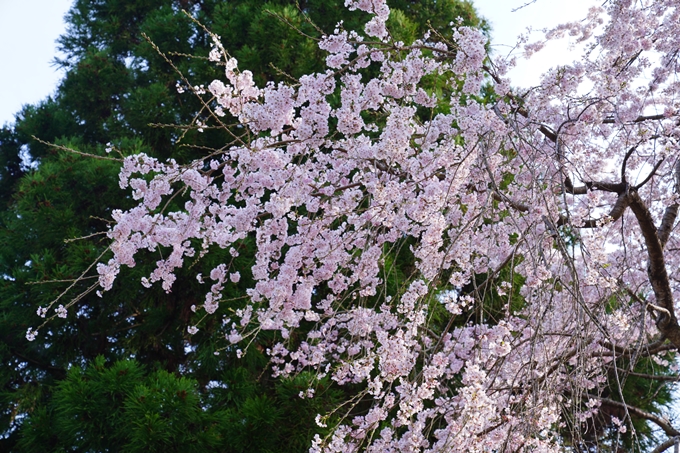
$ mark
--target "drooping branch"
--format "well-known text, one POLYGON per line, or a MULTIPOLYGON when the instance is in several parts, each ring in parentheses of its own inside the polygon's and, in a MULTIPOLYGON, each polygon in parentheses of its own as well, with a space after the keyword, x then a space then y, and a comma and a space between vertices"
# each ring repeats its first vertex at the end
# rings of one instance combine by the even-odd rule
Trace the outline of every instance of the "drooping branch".
POLYGON ((516 210, 520 212, 528 212, 529 208, 527 205, 514 201, 510 199, 499 191, 494 191, 492 194, 492 198, 497 201, 502 202, 506 204, 516 210))
MULTIPOLYGON (((536 434, 560 426, 549 419, 546 423, 531 415, 554 405, 558 417, 563 410, 558 398, 584 378, 607 378, 611 360, 630 355, 632 365, 639 356, 677 347, 680 337, 665 274, 662 237, 670 235, 676 218, 669 211, 668 234, 656 229, 648 210, 657 212, 658 204, 647 206, 625 180, 625 168, 636 152, 628 151, 623 164, 621 182, 577 181, 578 187, 568 177, 568 162, 597 164, 588 152, 590 146, 574 146, 572 150, 565 131, 577 124, 603 123, 603 117, 581 108, 589 98, 590 106, 615 104, 629 83, 613 84, 611 93, 595 90, 588 98, 574 96, 566 85, 557 105, 548 85, 536 104, 530 92, 524 96, 502 95, 507 108, 499 103, 493 112, 474 106, 467 90, 479 90, 469 82, 447 90, 452 116, 428 121, 419 115, 432 101, 403 95, 418 86, 423 67, 438 69, 438 52, 446 57, 481 58, 461 64, 451 81, 480 75, 486 41, 480 34, 460 31, 460 43, 430 48, 435 58, 415 53, 391 53, 392 43, 363 41, 369 52, 361 55, 388 59, 376 87, 392 87, 376 93, 370 104, 360 97, 373 89, 350 76, 360 67, 344 55, 354 44, 338 32, 320 42, 331 53, 329 72, 299 79, 299 88, 270 84, 260 91, 234 69, 226 69, 230 84, 211 88, 232 115, 247 119, 247 143, 223 159, 227 162, 219 186, 191 168, 161 180, 174 184, 178 177, 191 189, 190 223, 178 225, 185 212, 162 218, 164 233, 151 232, 144 226, 153 221, 150 196, 139 209, 118 216, 115 257, 99 273, 109 289, 121 265, 130 265, 130 254, 143 249, 131 235, 144 236, 144 244, 172 245, 179 258, 192 242, 225 249, 245 237, 254 238, 256 263, 248 308, 258 310, 257 321, 239 314, 244 329, 237 328, 227 337, 234 345, 260 330, 280 330, 282 338, 298 338, 275 345, 279 352, 269 354, 286 369, 332 370, 334 382, 368 385, 359 397, 373 407, 362 407, 353 427, 338 425, 333 442, 373 439, 376 427, 394 425, 391 414, 404 414, 405 425, 418 405, 425 426, 441 426, 437 439, 455 438, 457 449, 473 449, 485 441, 491 451, 520 451, 527 442, 540 442, 545 450, 558 447, 536 434), (574 222, 565 211, 550 212, 556 205, 569 207, 576 200, 564 194, 583 195, 595 190, 617 194, 607 217, 580 222, 578 228, 599 228, 611 220, 618 220, 633 201, 639 202, 636 214, 648 244, 649 259, 635 246, 612 258, 608 274, 639 275, 639 262, 651 261, 649 275, 658 299, 643 303, 656 320, 675 329, 676 339, 663 330, 660 342, 643 335, 616 335, 609 322, 609 315, 627 315, 625 306, 609 309, 608 302, 619 290, 584 278, 598 275, 590 271, 587 254, 577 255, 556 226, 574 222), (474 318, 473 309, 484 309, 482 295, 500 280, 507 296, 507 310, 497 310, 494 293, 493 319, 474 318), (390 252, 408 244, 413 257, 406 279, 392 273, 385 261, 398 255, 390 252), (447 401, 451 388, 459 389, 460 396, 484 389, 496 405, 469 406, 447 401), (510 427, 516 440, 476 439, 500 428, 510 415, 520 423, 510 427), (521 291, 521 309, 512 315, 516 276, 527 279, 521 291), (452 316, 429 319, 430 302, 440 302, 452 316), (363 133, 350 119, 382 118, 363 133), (476 436, 458 436, 460 425, 476 419, 479 426, 468 426, 476 436), (357 107, 346 111, 332 107, 338 91, 344 105, 357 107), (489 207, 494 199, 502 203, 501 209, 518 211, 516 217, 489 207), (557 156, 557 172, 552 162, 546 165, 544 147, 557 156), (401 69, 418 68, 406 87, 401 69), (596 342, 606 337, 621 347, 602 348, 596 342), (388 387, 397 398, 389 402, 379 390, 388 387), (447 413, 432 409, 443 388, 442 408, 447 413), (439 301, 439 288, 457 288, 439 301), (486 164, 488 179, 477 165, 480 158, 486 164), (565 109, 568 121, 552 122, 565 109), (520 388, 522 404, 510 404, 520 388), (491 135, 500 140, 486 150, 491 135), (317 287, 329 296, 320 302, 317 287), (562 181, 562 193, 551 190, 562 181), (392 280, 403 280, 393 292, 392 280), (551 245, 546 231, 556 239, 551 245)), ((385 451, 405 439, 401 432, 430 450, 451 450, 451 444, 428 445, 433 436, 411 425, 394 432, 387 428, 393 441, 369 447, 385 451)), ((610 149, 626 152, 631 122, 616 118, 610 149)), ((213 303, 225 286, 230 263, 214 269, 219 288, 207 294, 203 309, 210 314, 217 309, 213 303)), ((175 277, 170 259, 162 261, 152 277, 169 288, 175 277)), ((665 419, 619 403, 630 412, 658 423, 673 435, 680 435, 665 419)), ((573 127, 586 144, 592 128, 573 127)), ((136 174, 147 174, 146 163, 130 163, 136 174)), ((642 309, 639 324, 645 326, 649 318, 642 309)), ((595 146, 603 141, 598 130, 592 138, 595 146)), ((379 29, 387 14, 372 22, 379 29)))

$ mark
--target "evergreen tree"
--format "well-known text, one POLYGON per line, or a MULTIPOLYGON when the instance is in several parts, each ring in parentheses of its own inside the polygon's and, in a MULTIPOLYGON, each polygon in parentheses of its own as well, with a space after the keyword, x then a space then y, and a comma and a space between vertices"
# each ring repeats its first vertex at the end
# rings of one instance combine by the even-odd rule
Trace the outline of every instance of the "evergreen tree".
MULTIPOLYGON (((0 287, 0 417, 3 429, 0 449, 7 451, 120 451, 304 451, 315 431, 314 417, 338 402, 340 391, 323 380, 313 401, 298 397, 309 388, 310 376, 279 382, 268 379, 266 351, 274 339, 266 335, 255 338, 244 359, 218 339, 228 329, 208 320, 193 337, 185 329, 197 318, 190 307, 201 304, 202 286, 191 276, 197 268, 208 272, 225 255, 213 254, 201 260, 167 293, 157 286, 147 291, 138 285, 160 255, 149 253, 100 299, 95 293, 97 280, 78 278, 96 261, 106 257, 108 240, 103 236, 114 209, 130 209, 134 201, 130 195, 121 196, 117 176, 120 165, 111 147, 125 155, 142 151, 153 156, 186 162, 226 142, 222 131, 197 131, 196 120, 207 114, 197 99, 179 95, 177 87, 188 88, 177 72, 202 83, 221 76, 207 59, 211 40, 199 23, 221 36, 225 47, 262 82, 286 80, 320 68, 325 56, 312 40, 341 21, 355 28, 365 16, 345 10, 342 0, 288 1, 241 1, 143 0, 77 0, 67 16, 69 29, 58 41, 65 58, 58 63, 68 71, 55 96, 33 106, 27 106, 17 115, 15 124, 0 130, 0 193, 5 201, 0 208, 0 268, 4 278, 0 287), (62 318, 49 320, 34 343, 25 341, 26 330, 40 321, 35 312, 65 293, 47 313, 49 318, 60 305, 70 306, 62 318), (180 12, 187 9, 197 22, 180 12), (89 155, 81 157, 65 148, 89 155), (171 125, 194 125, 183 129, 171 125)), ((429 19, 436 28, 463 16, 465 24, 481 25, 470 3, 456 1, 436 2, 403 0, 394 2, 391 22, 406 43, 425 31, 429 19)), ((252 258, 247 239, 235 260, 243 278, 224 296, 235 300, 225 311, 237 308, 249 283, 252 258)))

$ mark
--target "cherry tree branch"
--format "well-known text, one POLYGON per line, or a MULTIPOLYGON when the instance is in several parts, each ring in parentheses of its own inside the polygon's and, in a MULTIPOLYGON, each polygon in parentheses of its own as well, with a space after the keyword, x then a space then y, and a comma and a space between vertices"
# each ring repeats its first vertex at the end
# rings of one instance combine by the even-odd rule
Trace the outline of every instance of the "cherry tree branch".
POLYGON ((662 220, 657 232, 662 248, 664 248, 669 238, 674 225, 678 215, 679 205, 676 203, 667 207, 662 218, 662 220))
MULTIPOLYGON (((630 123, 640 123, 645 121, 656 120, 661 120, 666 118, 666 116, 662 114, 656 115, 642 115, 631 121, 630 123)), ((604 124, 614 124, 621 123, 617 119, 613 117, 608 117, 601 122, 604 124)))
POLYGON ((666 309, 670 315, 662 314, 657 318, 657 326, 664 336, 670 340, 676 347, 680 347, 680 330, 674 310, 674 301, 665 264, 663 249, 652 215, 636 190, 631 190, 628 195, 630 207, 638 221, 646 246, 648 258, 648 276, 656 298, 656 304, 666 309))
MULTIPOLYGON (((662 248, 664 248, 669 238, 671 232, 675 224, 678 214, 679 207, 678 203, 674 203, 667 207, 665 211, 660 225, 657 231, 662 248)), ((680 192, 680 160, 678 160, 674 166, 675 180, 675 191, 676 193, 680 192)))
POLYGON ((656 172, 662 163, 663 163, 664 159, 663 158, 658 162, 657 162, 646 178, 640 183, 633 187, 637 190, 644 186, 656 173, 656 172))
POLYGON ((648 344, 645 346, 641 346, 633 348, 626 348, 615 345, 607 341, 599 341, 600 345, 615 352, 621 357, 634 355, 649 356, 661 352, 675 349, 676 347, 671 344, 665 343, 665 339, 661 339, 648 344))
POLYGON ((680 436, 675 436, 668 439, 662 443, 657 446, 651 453, 660 453, 664 452, 670 448, 670 447, 678 445, 680 442, 680 436))
POLYGON ((584 183, 585 185, 577 187, 573 186, 573 183, 569 177, 565 178, 564 186, 567 192, 573 195, 584 195, 590 190, 598 190, 620 194, 626 191, 627 185, 625 182, 615 183, 600 181, 588 181, 584 183))
POLYGON ((628 376, 633 376, 651 380, 663 381, 672 382, 676 382, 680 381, 680 376, 676 375, 654 375, 650 374, 640 373, 629 371, 619 368, 621 372, 626 374, 628 376))
POLYGON ((639 144, 630 148, 625 155, 622 163, 621 170, 621 180, 623 183, 627 183, 626 176, 626 170, 627 162, 631 156, 632 154, 637 148, 639 144))
MULTIPOLYGON (((629 200, 625 193, 621 193, 608 215, 602 219, 587 219, 579 228, 596 228, 601 226, 604 220, 616 221, 622 216, 629 204, 629 200)), ((560 216, 558 223, 558 226, 568 223, 568 218, 564 216, 560 216)))
POLYGON ((643 410, 637 407, 633 406, 606 398, 598 397, 594 395, 590 396, 597 399, 604 405, 623 409, 629 412, 629 413, 648 420, 660 427, 667 435, 673 437, 680 436, 680 431, 674 428, 668 420, 655 414, 643 410))

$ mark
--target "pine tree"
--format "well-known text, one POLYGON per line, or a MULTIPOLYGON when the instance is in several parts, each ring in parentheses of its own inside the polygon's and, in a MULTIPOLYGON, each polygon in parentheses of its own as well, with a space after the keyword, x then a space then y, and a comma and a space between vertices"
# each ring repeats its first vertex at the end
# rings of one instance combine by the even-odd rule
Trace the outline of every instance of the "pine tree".
MULTIPOLYGON (((159 158, 187 162, 225 141, 221 132, 169 126, 195 125, 204 113, 198 100, 178 94, 177 86, 187 88, 176 70, 202 83, 220 75, 207 58, 211 40, 198 23, 217 33, 234 56, 253 71, 259 83, 284 80, 320 68, 324 56, 310 37, 319 37, 320 30, 331 31, 341 19, 352 28, 365 17, 345 10, 342 1, 278 1, 263 3, 255 1, 77 0, 67 16, 69 29, 59 42, 65 58, 58 63, 68 71, 55 96, 20 111, 14 125, 0 130, 0 193, 5 201, 0 208, 0 268, 4 278, 0 287, 0 384, 0 416, 3 432, 0 448, 6 451, 199 451, 304 451, 312 435, 323 430, 313 422, 316 414, 334 406, 341 392, 323 380, 313 401, 299 398, 309 388, 310 375, 280 382, 268 379, 266 351, 273 339, 264 334, 256 338, 243 359, 216 339, 226 327, 206 322, 197 335, 189 336, 185 328, 197 318, 190 308, 201 303, 202 286, 190 275, 198 268, 208 272, 221 259, 218 253, 200 261, 167 293, 157 287, 144 291, 138 281, 149 273, 158 255, 143 256, 102 299, 95 294, 96 280, 79 278, 92 263, 107 256, 105 232, 114 208, 129 209, 135 201, 128 195, 121 197, 117 176, 120 165, 110 147, 126 155, 142 151, 159 158), (34 343, 25 341, 26 330, 40 321, 35 312, 69 289, 47 314, 85 293, 62 317, 49 320, 34 343), (188 10, 199 22, 192 21, 181 10, 188 10)), ((393 4, 394 28, 407 43, 425 30, 430 19, 436 27, 462 16, 467 24, 482 25, 468 2, 399 1, 393 4)), ((235 299, 230 309, 237 308, 248 285, 252 256, 246 239, 235 262, 243 275, 240 284, 224 297, 235 299)))

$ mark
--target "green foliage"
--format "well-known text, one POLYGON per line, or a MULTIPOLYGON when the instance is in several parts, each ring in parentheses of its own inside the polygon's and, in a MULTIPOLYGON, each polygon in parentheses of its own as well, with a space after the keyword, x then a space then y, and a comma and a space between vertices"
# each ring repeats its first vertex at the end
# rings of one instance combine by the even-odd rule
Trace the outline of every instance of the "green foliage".
MULTIPOLYGON (((181 272, 171 294, 155 287, 147 291, 139 283, 163 251, 140 256, 136 268, 124 269, 117 284, 101 298, 95 296, 96 278, 78 279, 94 261, 108 260, 106 231, 113 210, 132 207, 131 195, 120 191, 117 179, 119 164, 103 151, 108 141, 125 154, 143 152, 162 159, 171 157, 183 162, 201 155, 204 147, 221 147, 227 139, 222 133, 166 126, 190 124, 204 113, 198 99, 177 93, 177 83, 183 83, 175 68, 197 85, 222 77, 221 68, 206 60, 211 44, 210 36, 180 10, 184 9, 218 35, 242 67, 252 70, 258 82, 281 81, 323 69, 324 54, 314 41, 343 21, 347 28, 362 28, 367 15, 346 10, 343 0, 314 0, 295 2, 291 0, 252 1, 184 0, 76 0, 67 16, 68 30, 58 41, 65 57, 57 62, 67 72, 55 95, 18 113, 14 124, 0 129, 0 267, 0 418, 2 451, 161 451, 289 452, 306 451, 313 435, 325 431, 314 423, 315 415, 329 412, 344 396, 329 380, 316 380, 304 373, 292 380, 271 380, 265 350, 278 341, 273 335, 259 335, 241 360, 223 339, 227 328, 218 320, 243 304, 245 289, 251 284, 252 246, 246 239, 234 264, 241 271, 241 282, 225 288, 224 298, 230 300, 216 315, 201 322, 198 334, 189 337, 185 328, 200 321, 190 308, 201 303, 206 287, 181 272), (66 319, 55 318, 46 323, 35 342, 25 341, 26 328, 39 326, 38 307, 45 307, 69 289, 47 314, 51 316, 58 305, 74 302, 66 319), (100 158, 82 156, 53 147, 49 142, 100 158), (299 398, 313 383, 316 398, 299 398), (174 68, 157 52, 160 48, 174 68)), ((470 26, 481 24, 469 2, 393 1, 390 23, 400 39, 409 42, 427 30, 429 19, 434 27, 446 26, 460 14, 470 26)), ((389 268, 389 291, 397 293, 410 278, 408 258, 389 268)), ((188 264, 204 273, 231 257, 220 251, 213 251, 204 259, 188 264)))
MULTIPOLYGON (((658 432, 643 418, 632 412, 628 412, 621 406, 602 404, 594 417, 586 422, 575 422, 564 431, 568 443, 573 441, 571 432, 578 432, 578 442, 573 442, 583 451, 611 452, 616 453, 622 451, 639 452, 650 451, 666 438, 657 438, 658 432), (622 433, 613 421, 613 417, 625 422, 626 428, 622 433)), ((671 379, 668 364, 663 364, 663 360, 674 361, 674 354, 667 353, 655 358, 647 357, 639 359, 634 367, 622 360, 618 363, 618 370, 610 369, 609 386, 600 396, 621 403, 623 394, 626 404, 651 414, 662 417, 663 409, 667 411, 672 402, 672 387, 667 384, 671 379)))
POLYGON ((292 380, 279 382, 273 393, 269 394, 242 367, 225 372, 224 381, 212 381, 202 389, 196 380, 162 370, 147 371, 135 360, 118 361, 107 366, 104 358, 100 356, 84 369, 73 367, 55 387, 51 404, 38 409, 24 425, 25 435, 19 443, 19 450, 28 452, 59 451, 190 452, 275 452, 302 451, 312 433, 310 415, 321 409, 318 400, 301 400, 297 394, 310 386, 309 377, 304 375, 292 380))

